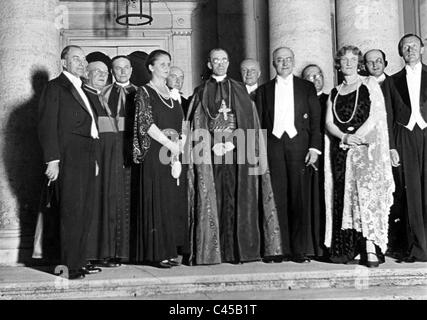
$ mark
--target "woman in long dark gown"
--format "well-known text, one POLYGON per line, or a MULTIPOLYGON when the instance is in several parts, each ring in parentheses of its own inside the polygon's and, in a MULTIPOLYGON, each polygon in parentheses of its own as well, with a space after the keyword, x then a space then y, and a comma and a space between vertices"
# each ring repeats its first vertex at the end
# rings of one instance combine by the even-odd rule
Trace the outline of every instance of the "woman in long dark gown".
POLYGON ((328 104, 326 119, 326 127, 332 136, 325 143, 325 176, 326 226, 325 244, 329 248, 329 255, 332 262, 339 263, 364 263, 369 267, 377 267, 383 260, 382 252, 386 251, 389 212, 393 199, 394 184, 391 169, 384 99, 379 86, 374 79, 358 76, 358 69, 363 61, 361 51, 355 46, 346 46, 339 50, 336 57, 336 66, 344 77, 344 82, 332 90, 328 104))
POLYGON ((177 248, 181 247, 185 253, 188 247, 187 212, 186 174, 182 172, 179 156, 185 143, 185 136, 181 135, 183 116, 183 112, 180 104, 172 98, 166 84, 166 79, 169 73, 171 56, 164 50, 155 50, 147 57, 146 66, 152 76, 151 81, 138 89, 135 99, 136 104, 134 134, 134 161, 141 164, 139 199, 136 222, 136 262, 148 263, 163 268, 168 268, 179 264, 177 260, 178 253, 177 248))

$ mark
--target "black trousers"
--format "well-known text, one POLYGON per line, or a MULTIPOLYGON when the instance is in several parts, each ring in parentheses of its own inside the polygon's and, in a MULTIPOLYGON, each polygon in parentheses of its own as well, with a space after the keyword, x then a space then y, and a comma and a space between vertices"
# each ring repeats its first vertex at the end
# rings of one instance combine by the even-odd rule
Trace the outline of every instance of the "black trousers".
POLYGON ((96 151, 98 147, 98 141, 91 138, 75 135, 70 142, 62 156, 59 166, 59 176, 56 190, 58 195, 59 203, 60 229, 61 264, 66 265, 70 271, 75 271, 87 264, 87 241, 90 227, 92 222, 93 212, 96 210, 95 193, 98 181, 95 172, 96 151))
POLYGON ((309 136, 307 131, 301 131, 292 140, 285 132, 280 140, 273 136, 268 137, 268 141, 267 150, 271 175, 272 186, 277 208, 282 240, 283 251, 285 255, 315 255, 319 254, 318 250, 319 244, 318 236, 319 232, 318 227, 319 198, 318 189, 318 180, 317 173, 305 166, 305 158, 307 154, 309 146, 309 136))
MULTIPOLYGON (((395 170, 396 189, 395 196, 395 206, 401 210, 401 216, 396 218, 402 219, 403 232, 406 233, 406 239, 399 239, 406 244, 406 254, 415 258, 421 261, 427 261, 427 155, 427 129, 421 130, 417 124, 411 132, 403 126, 397 125, 395 129, 396 147, 399 153, 401 162, 401 166, 395 170)), ((396 208, 393 208, 392 213, 396 214, 396 208)))

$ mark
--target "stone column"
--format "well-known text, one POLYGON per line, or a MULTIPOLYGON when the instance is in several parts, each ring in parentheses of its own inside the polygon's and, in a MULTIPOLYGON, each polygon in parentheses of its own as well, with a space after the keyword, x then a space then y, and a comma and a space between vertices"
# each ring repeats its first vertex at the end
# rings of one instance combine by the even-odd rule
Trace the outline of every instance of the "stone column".
POLYGON ((24 262, 32 248, 32 239, 40 196, 41 180, 44 167, 42 163, 41 151, 37 136, 37 104, 42 88, 49 78, 57 75, 60 68, 59 59, 59 30, 63 21, 61 16, 67 9, 58 5, 58 0, 9 0, 0 2, 0 150, 0 264, 14 264, 18 262, 24 262))
MULTIPOLYGON (((269 0, 270 36, 270 62, 272 50, 282 46, 290 47, 295 52, 295 67, 294 74, 299 76, 303 68, 308 64, 314 63, 319 65, 323 70, 325 77, 325 84, 324 91, 327 92, 333 87, 334 77, 332 43, 331 11, 330 0, 318 0, 314 1, 306 0, 269 0)), ((275 73, 273 68, 271 75, 273 77, 275 73)))
MULTIPOLYGON (((420 0, 419 15, 421 36, 423 40, 425 46, 427 46, 427 0, 420 0)), ((423 59, 423 63, 427 63, 427 49, 424 50, 423 59)))
POLYGON ((219 0, 217 3, 217 12, 218 46, 222 47, 228 51, 230 55, 231 61, 228 72, 229 75, 237 80, 241 80, 240 69, 240 62, 248 57, 259 61, 262 70, 261 83, 268 80, 268 73, 269 67, 267 59, 269 54, 266 49, 268 45, 267 14, 267 7, 264 0, 219 0))
POLYGON ((386 54, 389 64, 385 71, 390 75, 400 70, 403 64, 402 60, 398 54, 398 45, 401 35, 400 27, 399 0, 378 0, 374 1, 368 0, 361 0, 357 1, 349 0, 336 1, 337 29, 337 36, 338 48, 348 44, 354 45, 360 48, 364 54, 369 49, 377 48, 383 50, 386 54))

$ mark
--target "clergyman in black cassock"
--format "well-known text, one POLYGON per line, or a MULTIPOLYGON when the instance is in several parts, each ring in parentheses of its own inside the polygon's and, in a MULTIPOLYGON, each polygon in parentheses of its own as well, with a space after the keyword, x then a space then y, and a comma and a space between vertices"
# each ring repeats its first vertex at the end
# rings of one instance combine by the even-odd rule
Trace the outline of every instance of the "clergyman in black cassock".
POLYGON ((112 62, 114 78, 120 78, 114 68, 118 65, 125 70, 124 82, 116 82, 107 86, 98 94, 88 94, 94 104, 98 114, 98 122, 100 137, 100 190, 98 199, 99 205, 96 221, 91 227, 89 253, 92 260, 103 260, 100 266, 118 266, 120 261, 127 262, 130 256, 131 182, 131 145, 134 108, 134 98, 136 91, 136 86, 128 82, 131 71, 129 59, 125 58, 113 58, 112 62))

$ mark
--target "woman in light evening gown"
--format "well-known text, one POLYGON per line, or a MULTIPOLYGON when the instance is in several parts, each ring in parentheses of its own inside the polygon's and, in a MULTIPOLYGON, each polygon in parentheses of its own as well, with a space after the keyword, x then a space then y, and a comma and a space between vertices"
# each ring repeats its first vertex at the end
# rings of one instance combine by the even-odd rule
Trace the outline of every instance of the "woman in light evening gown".
POLYGON ((336 67, 343 75, 344 81, 332 90, 327 104, 326 127, 330 135, 325 144, 325 181, 326 225, 325 244, 329 249, 330 260, 335 263, 364 264, 369 267, 376 267, 385 260, 383 254, 387 248, 388 236, 388 216, 393 200, 394 184, 390 159, 386 115, 384 100, 380 87, 373 78, 359 76, 358 71, 363 62, 362 52, 355 46, 345 46, 338 51, 335 59, 336 67))

